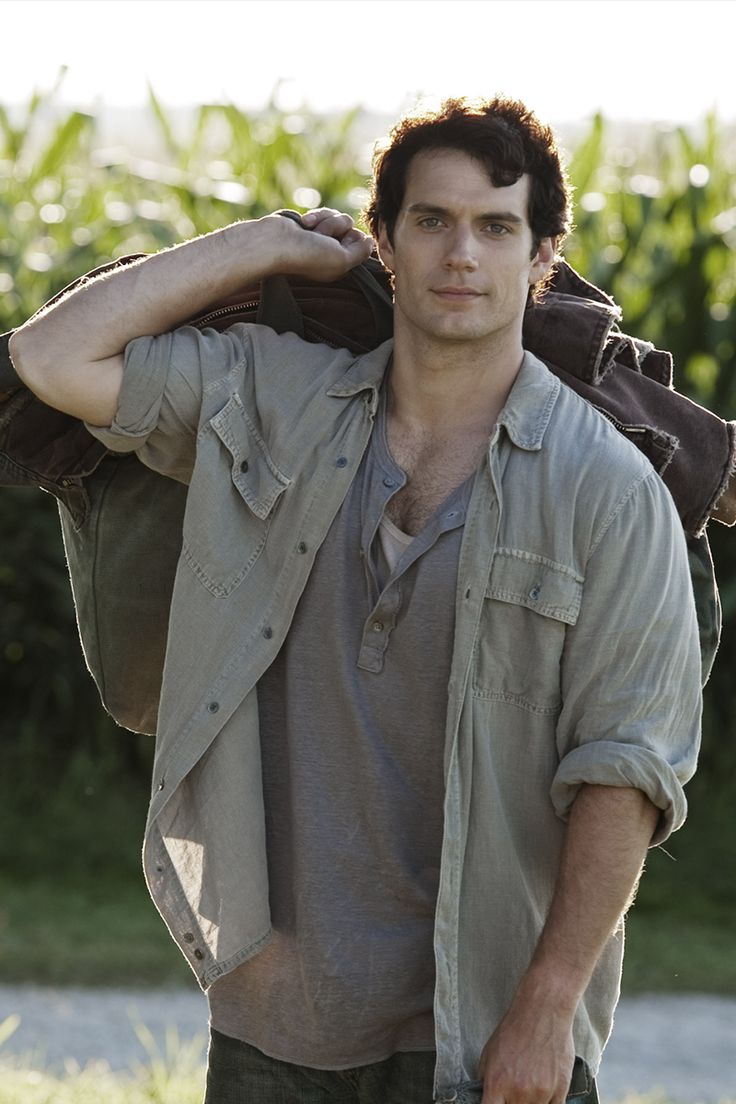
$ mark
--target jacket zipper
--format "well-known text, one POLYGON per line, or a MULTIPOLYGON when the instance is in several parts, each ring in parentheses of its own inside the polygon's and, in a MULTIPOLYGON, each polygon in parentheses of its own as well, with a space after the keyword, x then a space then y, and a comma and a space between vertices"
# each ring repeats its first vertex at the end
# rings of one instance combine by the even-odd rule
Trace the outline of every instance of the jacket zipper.
MULTIPOLYGON (((259 301, 251 301, 225 307, 218 309, 189 324, 198 328, 202 328, 214 320, 228 316, 230 314, 236 314, 244 310, 248 310, 257 309, 260 305, 259 301)), ((333 348, 337 349, 343 347, 339 344, 329 340, 306 325, 305 326, 305 336, 308 334, 321 343, 326 344, 333 348)))
POLYGON ((218 309, 209 313, 191 324, 199 328, 205 325, 212 320, 217 318, 224 317, 231 313, 237 313, 243 310, 257 309, 259 305, 259 301, 241 303, 218 309))

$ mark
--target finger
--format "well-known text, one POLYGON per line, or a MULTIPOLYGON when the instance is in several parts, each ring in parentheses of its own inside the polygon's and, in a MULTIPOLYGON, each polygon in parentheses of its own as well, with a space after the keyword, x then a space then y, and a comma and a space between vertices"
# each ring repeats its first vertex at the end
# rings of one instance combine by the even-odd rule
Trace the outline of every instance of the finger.
POLYGON ((311 209, 302 216, 303 223, 313 226, 326 218, 341 214, 336 209, 326 208, 311 209))
POLYGON ((321 221, 312 228, 314 232, 333 237, 338 240, 343 240, 347 234, 351 232, 353 228, 353 222, 350 216, 340 214, 325 219, 321 221))
POLYGON ((304 216, 303 221, 307 228, 321 234, 341 240, 354 228, 353 219, 347 214, 334 211, 325 211, 323 212, 311 212, 304 216), (309 219, 308 214, 314 214, 317 218, 309 219))

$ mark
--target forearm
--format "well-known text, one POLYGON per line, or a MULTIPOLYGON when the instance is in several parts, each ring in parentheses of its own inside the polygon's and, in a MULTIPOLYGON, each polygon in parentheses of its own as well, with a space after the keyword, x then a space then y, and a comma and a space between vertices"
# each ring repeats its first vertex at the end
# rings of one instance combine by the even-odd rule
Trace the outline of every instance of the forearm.
POLYGON ((573 1014, 605 945, 631 901, 658 818, 658 811, 641 791, 635 789, 587 785, 582 787, 572 808, 555 893, 548 917, 530 966, 520 985, 517 999, 549 999, 573 1014))
POLYGON ((632 897, 656 823, 658 812, 638 790, 596 786, 583 786, 572 808, 552 905, 533 958, 520 983, 506 1015, 487 1042, 480 1059, 479 1072, 484 1081, 483 1104, 497 1104, 509 1098, 524 1104, 542 1099, 561 1104, 567 1092, 575 1056, 572 1029, 576 1008, 604 947, 632 897))
POLYGON ((121 352, 134 337, 165 332, 237 289, 273 271, 279 260, 279 239, 272 218, 234 224, 154 254, 83 284, 52 307, 35 315, 15 336, 14 344, 25 351, 26 359, 58 363, 67 359, 101 360, 121 352))
POLYGON ((336 279, 370 255, 371 240, 353 227, 350 217, 323 209, 305 218, 315 232, 308 233, 291 219, 274 216, 237 223, 113 271, 80 286, 51 307, 41 311, 11 336, 10 351, 18 375, 46 404, 99 425, 109 424, 115 413, 122 379, 124 347, 135 337, 165 333, 190 318, 274 272, 286 272, 327 281, 336 279))
POLYGON ((97 398, 108 374, 112 392, 116 395, 122 366, 121 354, 129 341, 138 336, 165 332, 238 289, 275 270, 280 261, 279 223, 287 220, 265 219, 235 224, 151 256, 84 284, 47 310, 40 312, 14 334, 9 348, 19 377, 41 398, 63 409, 68 387, 69 403, 74 408, 80 390, 97 398))

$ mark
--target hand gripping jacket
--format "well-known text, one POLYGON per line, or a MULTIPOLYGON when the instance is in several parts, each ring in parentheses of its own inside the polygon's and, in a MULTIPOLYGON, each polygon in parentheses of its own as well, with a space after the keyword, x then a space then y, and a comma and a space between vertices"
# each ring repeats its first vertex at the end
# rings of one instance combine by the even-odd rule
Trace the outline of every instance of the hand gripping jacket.
MULTIPOLYGON (((85 658, 106 709, 118 723, 137 732, 155 732, 172 587, 181 547, 181 531, 187 488, 143 466, 133 454, 112 454, 74 418, 47 407, 21 384, 7 352, 10 333, 0 336, 0 485, 34 485, 51 492, 57 498, 80 636, 85 658), (144 639, 135 629, 144 622, 148 626, 144 639)), ((561 261, 542 300, 530 303, 524 318, 524 345, 568 385, 591 403, 645 453, 673 495, 686 535, 700 628, 703 681, 708 677, 720 635, 720 609, 705 528, 710 516, 730 526, 736 522, 736 423, 726 422, 672 390, 672 356, 619 330, 620 311, 610 298, 561 261)), ((330 285, 272 277, 189 323, 223 329, 236 322, 256 322, 359 353, 372 349, 392 335, 392 304, 388 274, 373 258, 330 285)), ((134 255, 93 271, 71 285, 137 259, 134 255)))

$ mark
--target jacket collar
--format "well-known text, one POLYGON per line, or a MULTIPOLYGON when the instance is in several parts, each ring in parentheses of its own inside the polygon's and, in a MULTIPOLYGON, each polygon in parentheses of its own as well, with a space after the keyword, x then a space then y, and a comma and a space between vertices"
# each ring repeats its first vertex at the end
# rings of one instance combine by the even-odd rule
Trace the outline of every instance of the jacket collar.
POLYGON ((530 301, 523 319, 523 346, 546 362, 561 367, 582 381, 594 385, 600 384, 616 361, 657 381, 667 387, 672 387, 672 358, 669 353, 658 350, 650 343, 625 335, 618 327, 622 311, 608 295, 587 281, 562 259, 556 265, 549 286, 537 300, 530 301))

